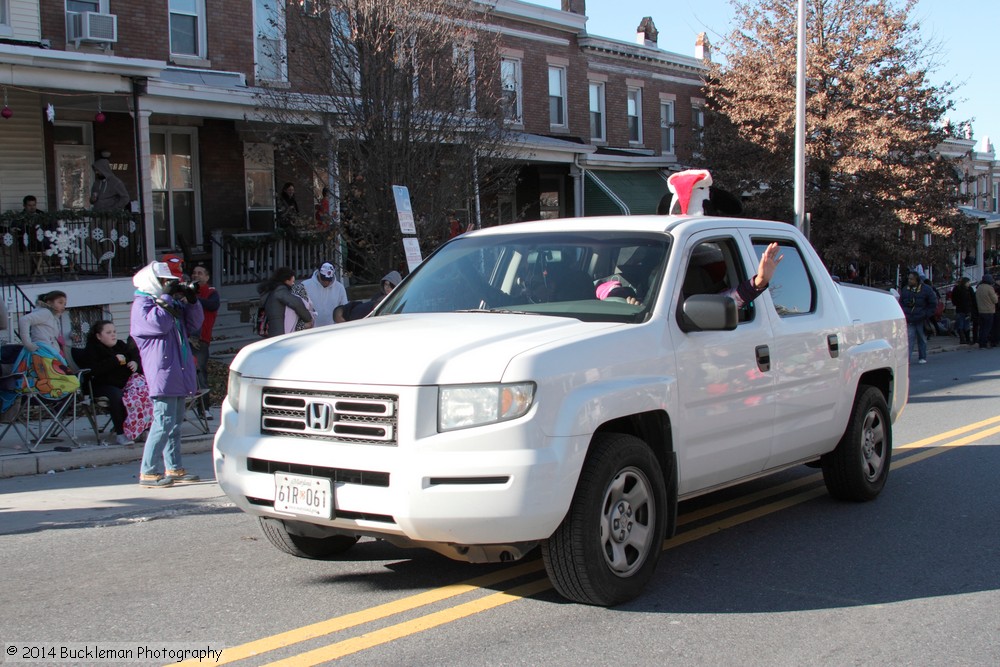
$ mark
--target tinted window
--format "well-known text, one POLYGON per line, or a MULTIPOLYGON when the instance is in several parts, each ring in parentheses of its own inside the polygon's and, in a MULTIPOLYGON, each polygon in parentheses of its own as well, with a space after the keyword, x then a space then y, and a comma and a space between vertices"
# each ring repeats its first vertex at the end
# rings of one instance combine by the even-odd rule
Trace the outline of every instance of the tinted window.
MULTIPOLYGON (((746 279, 746 272, 740 259, 735 240, 728 238, 702 242, 695 246, 689 256, 682 289, 683 298, 700 294, 732 294, 740 283, 746 279)), ((753 303, 740 307, 739 318, 740 322, 753 320, 753 303)))
MULTIPOLYGON (((768 291, 778 313, 782 317, 813 312, 815 308, 815 286, 798 246, 787 240, 776 240, 781 248, 782 258, 769 285, 768 291)), ((771 241, 769 240, 753 239, 755 253, 759 259, 771 241)))

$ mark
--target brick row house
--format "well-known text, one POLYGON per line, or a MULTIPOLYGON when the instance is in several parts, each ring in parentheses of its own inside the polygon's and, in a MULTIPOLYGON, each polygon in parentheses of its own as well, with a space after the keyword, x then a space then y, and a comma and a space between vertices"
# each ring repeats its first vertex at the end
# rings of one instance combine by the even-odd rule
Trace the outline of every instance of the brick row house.
MULTIPOLYGON (((238 255, 233 238, 273 230, 276 184, 294 182, 303 208, 309 211, 319 184, 302 175, 292 160, 263 140, 257 85, 296 87, 296 69, 311 66, 293 44, 297 22, 315 20, 309 0, 0 0, 0 83, 7 111, 0 120, 0 211, 20 211, 24 195, 36 195, 41 210, 87 212, 93 160, 104 155, 130 192, 132 215, 112 229, 81 214, 74 255, 51 271, 54 257, 41 257, 56 241, 31 246, 18 229, 3 230, 4 297, 15 312, 24 309, 14 283, 31 299, 53 287, 67 291, 77 333, 98 315, 113 317, 123 335, 132 296, 131 271, 163 253, 182 250, 193 258, 214 262, 213 277, 225 296, 256 280, 275 254, 238 255), (14 254, 33 248, 36 258, 12 271, 14 254)), ((589 35, 584 0, 564 0, 560 10, 513 0, 493 1, 489 30, 500 32, 503 48, 498 85, 508 103, 506 120, 519 176, 509 190, 469 204, 464 215, 477 225, 505 224, 528 219, 586 215, 653 213, 666 190, 665 176, 691 160, 703 121, 701 87, 709 46, 701 39, 688 56, 660 49, 652 20, 639 18, 635 43, 589 35)))

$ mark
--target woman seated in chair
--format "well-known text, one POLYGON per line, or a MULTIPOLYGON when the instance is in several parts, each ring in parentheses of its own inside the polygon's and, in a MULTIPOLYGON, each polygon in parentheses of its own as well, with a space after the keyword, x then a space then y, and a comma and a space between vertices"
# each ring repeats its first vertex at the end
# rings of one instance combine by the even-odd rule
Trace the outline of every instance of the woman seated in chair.
MULTIPOLYGON (((65 354, 65 337, 63 331, 63 314, 66 308, 67 298, 65 292, 53 291, 39 296, 35 309, 19 318, 18 331, 23 345, 13 365, 12 373, 22 374, 24 378, 16 393, 36 393, 45 399, 58 400, 76 392, 80 387, 78 377, 69 370, 65 354)), ((16 396, 15 392, 0 392, 0 410, 5 410, 12 405, 16 396)))
MULTIPOLYGON (((111 416, 116 436, 116 445, 132 444, 135 438, 145 428, 131 427, 131 423, 127 424, 127 406, 135 403, 127 394, 142 392, 146 385, 139 371, 139 363, 137 350, 118 340, 114 323, 104 320, 100 320, 91 325, 87 338, 86 346, 76 356, 76 361, 80 367, 89 369, 91 386, 95 396, 105 396, 109 401, 108 410, 111 416)), ((145 399, 148 403, 148 391, 145 399)))

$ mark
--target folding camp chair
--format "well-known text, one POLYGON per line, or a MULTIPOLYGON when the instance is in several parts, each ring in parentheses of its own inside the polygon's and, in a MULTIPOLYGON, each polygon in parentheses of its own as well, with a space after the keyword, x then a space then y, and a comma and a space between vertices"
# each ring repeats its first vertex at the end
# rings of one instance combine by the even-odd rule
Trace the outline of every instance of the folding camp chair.
POLYGON ((203 434, 208 434, 210 430, 207 417, 207 407, 204 403, 209 390, 205 389, 200 389, 192 396, 186 398, 185 403, 185 414, 184 421, 191 424, 203 434))
MULTIPOLYGON (((76 447, 81 446, 76 436, 75 421, 78 414, 78 400, 80 393, 79 389, 56 398, 50 398, 37 391, 28 391, 20 394, 22 405, 19 417, 23 417, 25 427, 24 438, 26 449, 30 452, 35 452, 47 440, 54 438, 60 433, 64 433, 76 447)), ((0 363, 15 363, 22 347, 18 345, 0 346, 0 363)), ((77 372, 77 379, 81 380, 81 373, 77 372)), ((18 423, 19 419, 9 425, 18 423)), ((20 379, 23 383, 23 374, 20 379)))
POLYGON ((78 401, 77 408, 80 414, 87 419, 99 443, 103 442, 102 437, 106 432, 110 432, 113 422, 111 415, 108 409, 109 399, 104 396, 99 396, 94 393, 91 370, 80 366, 82 348, 71 348, 71 352, 74 361, 79 368, 79 375, 81 382, 82 397, 78 401), (101 417, 105 417, 104 424, 100 423, 101 417))

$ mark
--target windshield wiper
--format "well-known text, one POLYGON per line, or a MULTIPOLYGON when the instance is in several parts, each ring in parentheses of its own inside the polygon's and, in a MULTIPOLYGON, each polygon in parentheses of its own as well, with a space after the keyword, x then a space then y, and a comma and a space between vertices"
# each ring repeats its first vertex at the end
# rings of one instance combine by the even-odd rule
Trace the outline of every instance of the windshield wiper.
POLYGON ((499 308, 493 308, 487 309, 477 308, 475 309, 465 309, 453 311, 451 312, 470 313, 506 314, 537 315, 541 313, 499 308))

